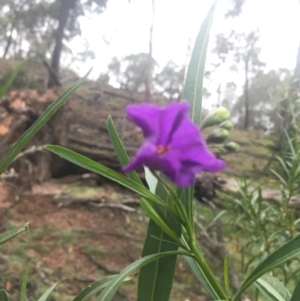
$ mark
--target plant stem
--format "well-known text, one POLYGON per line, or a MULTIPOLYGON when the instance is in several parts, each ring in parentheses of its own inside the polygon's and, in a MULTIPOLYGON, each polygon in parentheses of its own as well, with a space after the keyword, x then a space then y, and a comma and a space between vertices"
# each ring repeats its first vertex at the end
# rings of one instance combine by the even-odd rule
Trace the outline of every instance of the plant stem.
POLYGON ((202 273, 204 277, 207 281, 215 295, 211 297, 221 300, 227 300, 229 301, 229 298, 219 283, 208 265, 203 256, 195 237, 194 236, 193 243, 189 246, 202 273))

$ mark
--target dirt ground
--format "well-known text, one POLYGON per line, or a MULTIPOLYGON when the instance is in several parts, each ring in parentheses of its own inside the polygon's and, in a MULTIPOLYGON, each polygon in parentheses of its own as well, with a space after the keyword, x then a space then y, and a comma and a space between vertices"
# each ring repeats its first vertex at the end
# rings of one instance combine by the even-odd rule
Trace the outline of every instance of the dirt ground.
MULTIPOLYGON (((55 180, 33 188, 31 192, 16 193, 17 187, 0 182, 0 234, 14 226, 30 222, 29 230, 2 246, 0 250, 0 287, 4 287, 9 293, 11 300, 17 300, 20 292, 22 274, 27 264, 30 268, 30 274, 27 289, 27 297, 31 300, 35 300, 50 286, 55 282, 64 279, 52 295, 52 300, 72 300, 79 291, 90 283, 108 275, 120 272, 127 265, 140 257, 142 247, 147 227, 147 219, 136 204, 137 196, 109 183, 105 183, 100 186, 94 183, 85 183, 72 179, 64 179, 59 181, 55 180), (118 204, 126 200, 129 205, 121 208, 104 207, 108 204, 118 204)), ((200 288, 191 272, 183 260, 179 258, 171 299, 181 301, 196 300, 205 300, 200 288)), ((114 300, 135 300, 137 279, 122 284, 114 300)))

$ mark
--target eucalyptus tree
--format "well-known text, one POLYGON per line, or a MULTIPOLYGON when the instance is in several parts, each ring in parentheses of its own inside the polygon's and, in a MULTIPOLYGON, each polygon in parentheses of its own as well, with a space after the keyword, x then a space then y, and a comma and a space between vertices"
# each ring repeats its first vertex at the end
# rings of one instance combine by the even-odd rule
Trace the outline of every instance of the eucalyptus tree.
POLYGON ((8 0, 6 1, 0 1, 0 45, 3 58, 15 57, 23 59, 25 57, 34 57, 40 61, 44 61, 46 57, 51 55, 51 63, 49 67, 51 70, 48 85, 50 87, 55 85, 54 76, 59 77, 60 58, 62 51, 66 50, 64 42, 73 38, 81 34, 80 23, 79 17, 94 13, 99 14, 104 11, 108 0, 8 0))
POLYGON ((242 112, 244 116, 244 120, 243 129, 247 130, 249 126, 250 115, 250 111, 249 84, 251 77, 255 76, 260 69, 264 66, 264 64, 259 57, 261 49, 258 45, 259 36, 258 33, 253 31, 249 33, 237 33, 232 31, 230 35, 227 37, 222 34, 217 35, 216 40, 216 46, 214 51, 218 56, 220 61, 224 63, 228 56, 230 57, 230 61, 232 64, 231 69, 240 73, 243 69, 244 77, 244 84, 243 91, 244 107, 242 112))
MULTIPOLYGON (((107 77, 109 77, 111 85, 114 82, 118 84, 120 88, 133 92, 145 93, 146 92, 149 79, 148 76, 150 75, 147 73, 149 66, 149 54, 142 52, 143 53, 131 54, 121 58, 114 57, 108 66, 108 70, 106 74, 101 74, 99 79, 107 81, 107 77)), ((151 67, 152 65, 154 69, 157 65, 157 62, 152 58, 151 67)))
MULTIPOLYGON (((249 128, 270 133, 274 133, 278 131, 280 126, 278 115, 278 108, 287 91, 292 74, 288 69, 281 69, 276 71, 272 70, 266 73, 261 70, 251 79, 248 89, 249 103, 249 128)), ((232 116, 238 120, 238 124, 242 127, 244 121, 240 113, 244 105, 244 95, 240 95, 232 109, 232 116)))
POLYGON ((174 61, 169 61, 159 74, 158 73, 154 79, 154 86, 157 92, 162 94, 165 97, 171 100, 180 99, 182 98, 182 92, 184 83, 185 73, 185 66, 178 66, 174 61))

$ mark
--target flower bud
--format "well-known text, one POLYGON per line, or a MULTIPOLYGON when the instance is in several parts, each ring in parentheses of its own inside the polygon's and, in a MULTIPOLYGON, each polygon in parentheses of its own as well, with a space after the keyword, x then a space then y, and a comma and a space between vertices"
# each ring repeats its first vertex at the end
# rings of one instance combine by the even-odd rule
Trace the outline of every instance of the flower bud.
POLYGON ((224 121, 218 126, 225 129, 229 131, 233 128, 233 125, 231 121, 230 120, 226 120, 224 121))
POLYGON ((204 119, 201 125, 201 128, 202 130, 208 127, 215 126, 213 125, 218 125, 229 118, 230 116, 230 112, 224 107, 219 107, 209 113, 204 119))
POLYGON ((222 143, 228 138, 229 134, 228 130, 221 128, 216 128, 208 137, 206 140, 207 143, 222 143))
POLYGON ((234 142, 229 142, 227 143, 222 147, 226 150, 232 152, 236 152, 238 151, 240 146, 238 146, 240 145, 234 142))

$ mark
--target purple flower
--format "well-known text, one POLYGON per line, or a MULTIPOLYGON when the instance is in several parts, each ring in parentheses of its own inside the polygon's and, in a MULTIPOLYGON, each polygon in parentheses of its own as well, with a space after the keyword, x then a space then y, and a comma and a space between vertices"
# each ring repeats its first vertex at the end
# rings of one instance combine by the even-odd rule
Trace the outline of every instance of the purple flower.
POLYGON ((216 172, 225 168, 225 162, 216 158, 207 148, 196 125, 194 125, 188 115, 189 104, 185 102, 180 103, 172 102, 167 107, 161 108, 153 104, 129 105, 127 108, 127 113, 130 119, 140 127, 143 131, 145 141, 129 164, 123 168, 123 172, 129 172, 140 166, 144 165, 153 170, 157 170, 161 171, 171 179, 177 186, 184 187, 194 184, 195 174, 202 171, 216 172))

